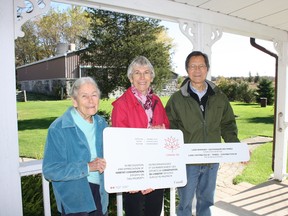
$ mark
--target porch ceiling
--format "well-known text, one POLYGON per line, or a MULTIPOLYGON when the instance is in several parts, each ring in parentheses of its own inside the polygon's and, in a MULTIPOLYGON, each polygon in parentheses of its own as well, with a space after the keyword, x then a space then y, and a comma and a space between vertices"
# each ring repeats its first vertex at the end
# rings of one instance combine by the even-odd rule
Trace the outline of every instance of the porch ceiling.
POLYGON ((73 4, 104 9, 156 18, 164 20, 177 22, 182 21, 192 21, 205 23, 220 27, 223 31, 241 35, 274 41, 288 41, 287 33, 288 31, 288 0, 278 0, 274 1, 270 0, 144 0, 146 1, 138 0, 55 0, 55 1, 64 3, 73 4))
POLYGON ((224 0, 175 0, 175 2, 183 3, 189 5, 201 8, 207 10, 230 16, 246 20, 250 22, 257 23, 282 30, 288 31, 288 0, 278 0, 274 1, 268 0, 234 0, 230 1, 224 0))

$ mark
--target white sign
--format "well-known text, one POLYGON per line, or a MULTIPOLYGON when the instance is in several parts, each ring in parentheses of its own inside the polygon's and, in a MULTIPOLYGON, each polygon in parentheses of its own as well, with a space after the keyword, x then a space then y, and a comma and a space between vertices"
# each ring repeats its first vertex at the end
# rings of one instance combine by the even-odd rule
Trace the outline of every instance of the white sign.
POLYGON ((249 160, 250 158, 248 146, 246 143, 199 143, 195 144, 191 143, 192 144, 186 144, 184 145, 185 153, 185 158, 186 156, 185 163, 188 164, 217 163, 226 162, 244 162, 249 160))
POLYGON ((186 164, 200 164, 230 162, 243 162, 248 161, 250 157, 247 143, 188 143, 184 144, 182 131, 178 130, 127 128, 115 128, 109 127, 104 130, 104 154, 107 164, 104 174, 105 181, 104 182, 105 190, 110 193, 125 192, 139 190, 178 187, 185 186, 187 181, 186 172, 186 164))
POLYGON ((105 190, 110 193, 124 192, 149 189, 150 188, 154 189, 176 187, 180 187, 186 185, 187 180, 185 159, 183 149, 184 144, 183 139, 183 133, 179 130, 151 129, 129 128, 116 128, 110 127, 105 129, 103 134, 104 138, 104 157, 107 163, 104 173, 104 182, 105 190))

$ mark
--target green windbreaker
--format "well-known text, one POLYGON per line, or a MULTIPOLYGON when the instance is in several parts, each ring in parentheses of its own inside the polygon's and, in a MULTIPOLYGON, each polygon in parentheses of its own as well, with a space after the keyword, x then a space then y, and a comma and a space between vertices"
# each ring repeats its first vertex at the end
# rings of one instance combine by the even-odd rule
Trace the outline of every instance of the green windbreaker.
POLYGON ((208 98, 205 109, 205 116, 203 116, 198 102, 187 93, 187 88, 190 82, 186 82, 181 88, 181 89, 173 94, 168 101, 165 109, 170 122, 170 129, 180 129, 184 135, 184 143, 221 143, 221 136, 225 142, 239 142, 237 135, 238 132, 234 114, 231 106, 225 94, 221 92, 219 88, 213 83, 207 80, 206 79, 207 84, 211 87, 215 94, 207 96, 208 98))

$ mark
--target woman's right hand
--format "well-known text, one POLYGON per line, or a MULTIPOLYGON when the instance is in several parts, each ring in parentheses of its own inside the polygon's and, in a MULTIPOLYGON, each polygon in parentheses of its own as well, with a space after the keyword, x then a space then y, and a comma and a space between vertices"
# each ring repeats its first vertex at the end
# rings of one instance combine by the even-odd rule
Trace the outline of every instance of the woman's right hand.
POLYGON ((89 169, 90 172, 97 171, 99 171, 99 173, 103 173, 104 169, 105 171, 106 165, 106 160, 102 158, 97 158, 92 161, 88 163, 89 169))

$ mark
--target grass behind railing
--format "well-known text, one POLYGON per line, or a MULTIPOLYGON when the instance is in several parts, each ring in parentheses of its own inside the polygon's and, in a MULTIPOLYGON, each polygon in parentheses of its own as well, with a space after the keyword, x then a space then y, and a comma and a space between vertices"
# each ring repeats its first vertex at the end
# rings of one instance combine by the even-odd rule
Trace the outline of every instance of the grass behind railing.
POLYGON ((249 162, 245 167, 244 171, 233 179, 233 184, 237 184, 241 182, 247 182, 251 184, 257 185, 267 181, 271 176, 272 172, 273 174, 272 167, 272 143, 270 142, 265 144, 264 144, 257 148, 252 152, 252 155, 249 162))
POLYGON ((238 128, 239 139, 241 140, 252 137, 259 136, 265 136, 272 137, 273 135, 274 110, 273 106, 262 107, 258 104, 233 103, 231 103, 234 111, 234 113, 236 116, 236 120, 238 128))

